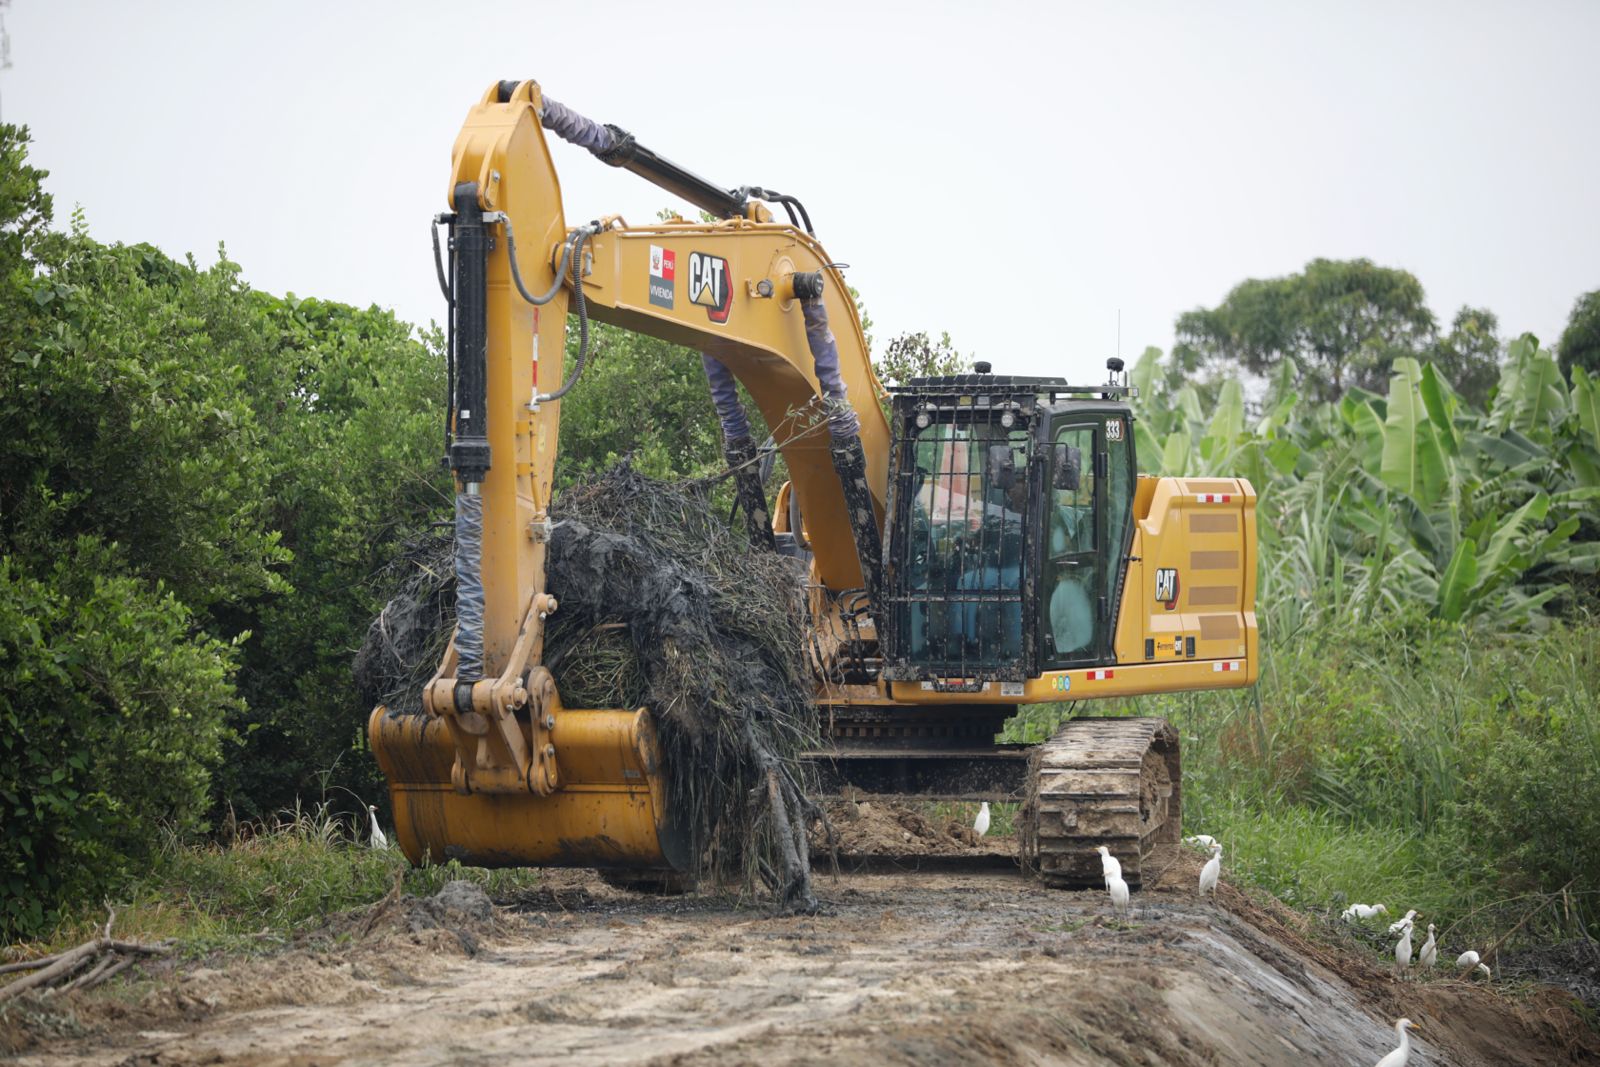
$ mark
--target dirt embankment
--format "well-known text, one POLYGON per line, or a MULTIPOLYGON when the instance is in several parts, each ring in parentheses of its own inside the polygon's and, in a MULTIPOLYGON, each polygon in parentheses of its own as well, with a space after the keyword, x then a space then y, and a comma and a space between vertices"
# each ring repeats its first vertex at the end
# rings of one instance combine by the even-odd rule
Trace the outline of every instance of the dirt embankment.
POLYGON ((1402 1013, 1423 1024, 1414 1064, 1578 1063, 1600 1061, 1600 1041, 1556 993, 1515 994, 1453 979, 1396 980, 1379 967, 1315 939, 1306 918, 1224 887, 1215 904, 1194 897, 1199 856, 1174 854, 1125 921, 1113 918, 1103 894, 1048 891, 1009 872, 822 876, 817 884, 826 908, 818 917, 776 917, 727 897, 641 897, 612 889, 590 874, 553 872, 539 891, 491 912, 468 892, 444 903, 396 899, 337 921, 327 938, 258 959, 176 970, 119 990, 13 1005, 0 1022, 21 1064, 98 1065, 453 1063, 889 1063, 1236 1064, 1375 1063, 1393 1044, 1391 1021, 1402 1013))

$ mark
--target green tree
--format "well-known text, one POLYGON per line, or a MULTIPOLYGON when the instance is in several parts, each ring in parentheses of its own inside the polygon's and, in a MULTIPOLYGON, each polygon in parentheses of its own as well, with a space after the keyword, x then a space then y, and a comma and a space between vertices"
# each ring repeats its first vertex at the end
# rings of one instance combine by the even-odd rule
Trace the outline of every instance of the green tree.
MULTIPOLYGON (((698 351, 609 325, 590 323, 591 353, 581 381, 561 402, 561 439, 557 459, 557 487, 596 473, 629 456, 636 468, 653 477, 687 477, 713 473, 723 465, 720 429, 698 351)), ((752 416, 754 428, 762 424, 753 404, 746 397, 746 409, 752 416)), ((569 348, 576 344, 576 330, 569 330, 569 348)), ((568 351, 568 367, 577 353, 568 351)))
POLYGON ((261 367, 230 317, 217 321, 219 336, 210 335, 204 308, 237 285, 231 264, 200 272, 174 263, 150 247, 100 246, 85 235, 79 218, 67 234, 54 232, 43 172, 26 165, 27 131, 0 125, 0 355, 0 434, 8 444, 0 475, 0 827, 0 935, 37 932, 50 923, 61 902, 91 897, 147 859, 163 826, 194 830, 203 818, 210 769, 217 763, 227 715, 239 706, 231 683, 236 656, 214 611, 242 598, 272 594, 284 586, 276 571, 288 558, 264 520, 263 486, 271 475, 250 395, 261 367))
POLYGON ((1503 344, 1498 335, 1498 319, 1491 311, 1464 306, 1455 314, 1449 333, 1441 337, 1428 352, 1427 357, 1461 397, 1475 406, 1484 406, 1500 376, 1500 361, 1503 344))
POLYGON ((0 474, 0 876, 21 910, 0 908, 7 931, 36 930, 62 901, 95 896, 150 853, 164 824, 185 832, 202 826, 208 803, 233 800, 240 815, 259 814, 334 781, 372 796, 377 773, 362 744, 366 709, 355 698, 349 661, 382 597, 373 576, 433 519, 448 512, 448 477, 441 467, 443 367, 437 336, 418 338, 388 312, 251 292, 225 257, 204 271, 146 246, 101 245, 76 217, 67 233, 53 231, 43 172, 26 165, 26 132, 0 125, 0 407, 7 452, 0 474))
POLYGON ((903 333, 890 341, 883 356, 874 361, 874 369, 880 381, 886 385, 898 385, 916 377, 956 374, 971 370, 972 359, 956 349, 948 333, 943 331, 936 340, 925 331, 903 333))
POLYGON ((1574 368, 1582 368, 1591 375, 1600 375, 1600 289, 1581 295, 1575 303, 1557 347, 1560 369, 1570 379, 1574 368))
POLYGON ((354 688, 350 661, 386 594, 374 577, 434 520, 450 516, 450 478, 442 463, 444 364, 437 335, 419 339, 390 312, 307 299, 235 293, 234 313, 248 315, 289 386, 261 394, 258 416, 270 430, 265 446, 270 466, 265 520, 293 555, 280 569, 283 589, 230 605, 228 625, 255 635, 244 646, 238 685, 247 702, 231 719, 236 739, 218 776, 219 791, 240 817, 260 816, 335 783, 375 801, 382 795, 375 764, 364 751, 366 713, 354 688))
POLYGON ((1300 273, 1273 279, 1251 279, 1237 285, 1217 308, 1188 311, 1177 318, 1175 357, 1183 367, 1206 370, 1212 376, 1229 377, 1242 370, 1265 378, 1285 362, 1292 367, 1300 394, 1320 400, 1336 399, 1352 388, 1381 391, 1394 358, 1421 352, 1433 339, 1435 323, 1418 280, 1406 271, 1381 267, 1365 259, 1342 261, 1315 259, 1300 273))

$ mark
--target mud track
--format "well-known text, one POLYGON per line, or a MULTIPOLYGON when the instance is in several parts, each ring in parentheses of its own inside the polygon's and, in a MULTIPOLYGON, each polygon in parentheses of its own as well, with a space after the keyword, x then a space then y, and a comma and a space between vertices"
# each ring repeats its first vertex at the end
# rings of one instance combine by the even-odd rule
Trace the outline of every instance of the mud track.
POLYGON ((77 1013, 54 1040, 36 1034, 17 1062, 40 1065, 637 1063, 782 1064, 790 1063, 1371 1064, 1392 1047, 1392 1018, 1406 1013, 1426 1027, 1414 1064, 1594 1063, 1600 1043, 1554 993, 1513 996, 1452 979, 1398 982, 1370 963, 1305 938, 1303 918, 1273 904, 1254 902, 1225 885, 1216 904, 1195 899, 1199 857, 1179 852, 1141 895, 1128 922, 1113 920, 1103 894, 1051 891, 1009 872, 851 874, 817 880, 827 911, 816 917, 774 919, 757 907, 712 897, 640 897, 609 888, 590 874, 554 873, 539 891, 455 930, 391 905, 349 920, 336 942, 159 978, 138 993, 54 1005, 49 1011, 77 1013))

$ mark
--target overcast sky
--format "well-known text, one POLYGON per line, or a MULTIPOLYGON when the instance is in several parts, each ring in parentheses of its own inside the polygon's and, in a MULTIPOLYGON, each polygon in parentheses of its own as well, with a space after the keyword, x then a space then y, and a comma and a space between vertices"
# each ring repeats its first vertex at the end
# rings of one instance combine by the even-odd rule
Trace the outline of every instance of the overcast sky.
MULTIPOLYGON (((802 197, 826 246, 864 296, 879 345, 902 330, 942 331, 1001 371, 1098 378, 1109 354, 1132 355, 1148 344, 1169 347, 1177 313, 1219 301, 1238 280, 1291 273, 1313 257, 1364 257, 1416 273, 1442 321, 1464 302, 1494 310, 1508 335, 1529 329, 1554 342, 1577 295, 1600 286, 1599 3, 1060 3, 768 4, 189 2, 16 0, 3 12, 14 66, 0 74, 3 119, 30 125, 62 225, 77 204, 100 240, 143 241, 211 263, 221 241, 254 287, 390 307, 415 323, 440 316, 426 223, 443 206, 451 145, 469 106, 497 78, 536 77, 550 95, 719 183, 767 185, 802 197)), ((559 143, 555 150, 570 223, 613 212, 647 223, 672 197, 559 143)))

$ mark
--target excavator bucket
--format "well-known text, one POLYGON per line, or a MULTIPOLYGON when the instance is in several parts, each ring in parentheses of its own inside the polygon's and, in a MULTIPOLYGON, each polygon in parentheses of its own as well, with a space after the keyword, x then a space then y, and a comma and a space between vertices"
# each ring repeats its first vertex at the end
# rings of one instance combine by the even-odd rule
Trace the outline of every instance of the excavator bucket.
POLYGON ((559 769, 562 786, 550 795, 462 793, 451 783, 456 750, 445 721, 428 716, 391 714, 381 705, 369 717, 369 740, 389 786, 399 844, 411 863, 457 861, 474 867, 559 866, 682 871, 690 860, 687 835, 673 824, 666 802, 659 748, 653 723, 646 710, 563 710, 560 721, 559 769))

